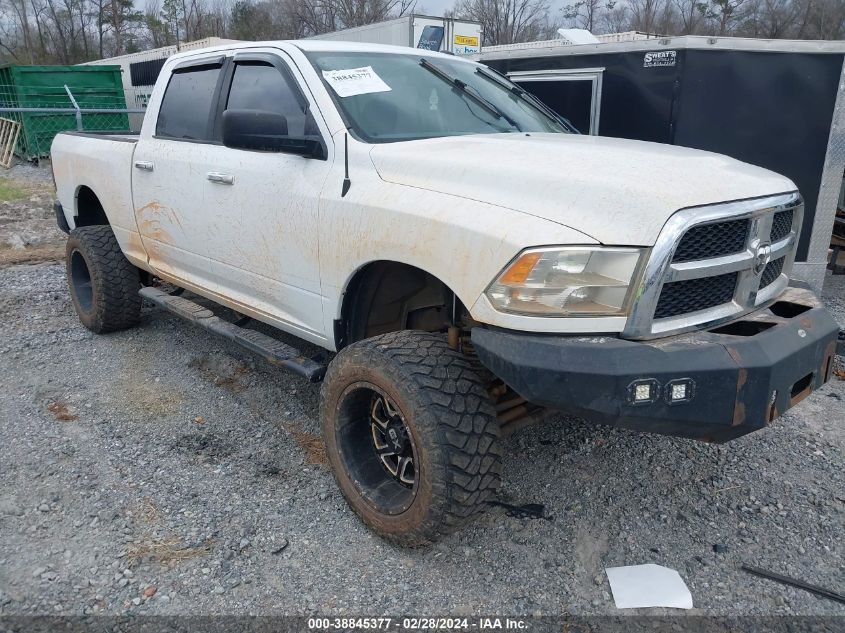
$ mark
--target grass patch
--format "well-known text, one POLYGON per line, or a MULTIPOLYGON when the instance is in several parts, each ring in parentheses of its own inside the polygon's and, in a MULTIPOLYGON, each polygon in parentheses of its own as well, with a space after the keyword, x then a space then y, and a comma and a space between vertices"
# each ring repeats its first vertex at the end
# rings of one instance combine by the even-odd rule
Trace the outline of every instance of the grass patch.
POLYGON ((7 178, 0 178, 0 201, 5 202, 17 201, 29 197, 32 191, 28 188, 23 186, 19 183, 7 178))
POLYGON ((169 536, 158 541, 131 545, 127 549, 127 557, 130 564, 138 564, 143 558, 148 557, 162 564, 167 564, 206 555, 211 551, 214 541, 208 540, 195 547, 185 547, 177 536, 169 536))
POLYGON ((0 202, 13 202, 23 200, 35 195, 46 195, 53 193, 53 186, 43 183, 36 183, 5 177, 0 177, 0 202))
POLYGON ((161 536, 155 536, 151 534, 152 528, 160 523, 161 517, 158 509, 150 497, 145 496, 135 508, 133 514, 137 516, 140 522, 148 526, 143 532, 143 542, 130 544, 127 548, 126 553, 128 563, 132 566, 136 565, 146 558, 156 561, 161 564, 169 564, 206 555, 211 551, 215 542, 214 539, 208 539, 194 546, 185 546, 178 536, 172 533, 161 536))

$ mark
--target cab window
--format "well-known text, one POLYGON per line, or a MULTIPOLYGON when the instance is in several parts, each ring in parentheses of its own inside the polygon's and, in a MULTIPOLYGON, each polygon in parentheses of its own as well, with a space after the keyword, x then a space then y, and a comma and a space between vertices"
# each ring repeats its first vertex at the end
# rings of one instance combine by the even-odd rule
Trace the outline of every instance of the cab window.
POLYGON ((218 65, 190 67, 185 69, 176 69, 172 74, 165 92, 159 112, 156 127, 156 136, 182 140, 210 141, 210 118, 217 84, 222 68, 218 65))
POLYGON ((258 110, 280 114, 287 118, 289 136, 299 137, 315 133, 313 123, 309 123, 307 107, 294 86, 291 79, 270 63, 259 61, 237 62, 235 67, 226 105, 226 109, 237 109, 258 110))

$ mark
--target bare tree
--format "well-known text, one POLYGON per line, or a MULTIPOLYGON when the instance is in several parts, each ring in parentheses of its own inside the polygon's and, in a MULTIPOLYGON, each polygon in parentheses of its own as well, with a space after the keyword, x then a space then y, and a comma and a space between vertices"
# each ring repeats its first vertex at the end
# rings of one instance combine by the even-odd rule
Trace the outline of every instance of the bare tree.
POLYGON ((722 36, 730 34, 734 26, 742 20, 743 16, 743 9, 746 4, 747 0, 710 0, 705 16, 711 23, 711 33, 722 36))
POLYGON ((572 4, 564 7, 561 12, 563 18, 569 22, 573 27, 582 28, 592 32, 597 31, 604 20, 607 13, 613 10, 617 4, 616 0, 580 0, 572 4))
POLYGON ((549 11, 549 0, 458 0, 455 10, 458 17, 480 21, 485 45, 507 44, 538 39, 548 31, 549 11))
POLYGON ((656 33, 659 19, 665 8, 666 0, 629 0, 629 6, 631 14, 631 24, 632 30, 642 31, 648 33, 656 33))
MULTIPOLYGON (((129 0, 0 0, 0 62, 69 64, 211 36, 251 39, 297 38, 372 23, 402 15, 414 9, 414 0, 147 0, 142 12, 129 0)), ((485 45, 519 42, 554 37, 554 29, 565 23, 598 33, 636 30, 668 35, 705 33, 770 38, 845 39, 845 0, 571 0, 562 10, 550 11, 551 0, 455 0, 454 8, 445 12, 450 15, 477 20, 482 24, 485 45)))
POLYGON ((32 65, 35 61, 35 55, 33 44, 29 12, 29 0, 8 0, 2 4, 4 14, 10 13, 12 15, 4 15, 3 26, 7 42, 3 46, 16 61, 22 58, 32 65), (14 50, 22 47, 22 54, 20 58, 14 50), (11 33, 6 29, 11 25, 11 33), (21 41, 16 42, 18 34, 21 41))
POLYGON ((677 14, 680 22, 677 32, 680 35, 698 34, 707 12, 707 3, 702 0, 674 0, 674 5, 677 10, 677 14))

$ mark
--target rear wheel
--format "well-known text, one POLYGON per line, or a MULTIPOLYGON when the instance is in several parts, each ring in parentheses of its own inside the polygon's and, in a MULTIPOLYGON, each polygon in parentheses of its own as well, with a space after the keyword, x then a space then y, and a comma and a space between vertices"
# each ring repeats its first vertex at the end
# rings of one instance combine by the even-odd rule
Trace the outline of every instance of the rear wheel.
POLYGON ((97 333, 104 333, 128 328, 137 324, 140 318, 141 299, 138 293, 140 286, 139 270, 127 260, 120 248, 110 226, 105 225, 78 227, 72 231, 66 244, 66 268, 71 298, 80 320, 85 327, 97 333))
POLYGON ((441 335, 402 330, 353 344, 341 351, 329 367, 322 390, 321 415, 328 456, 339 485, 351 508, 377 533, 401 544, 416 545, 430 542, 462 525, 480 509, 500 482, 500 451, 498 439, 498 422, 484 386, 466 358, 451 349, 441 335))

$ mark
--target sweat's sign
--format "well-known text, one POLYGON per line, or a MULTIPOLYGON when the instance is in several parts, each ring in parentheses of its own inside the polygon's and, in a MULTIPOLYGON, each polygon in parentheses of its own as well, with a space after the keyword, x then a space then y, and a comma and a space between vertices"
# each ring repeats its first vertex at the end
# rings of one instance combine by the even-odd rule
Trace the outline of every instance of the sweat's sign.
POLYGON ((668 67, 676 65, 677 53, 675 50, 668 50, 666 51, 656 51, 644 53, 643 67, 668 67))

